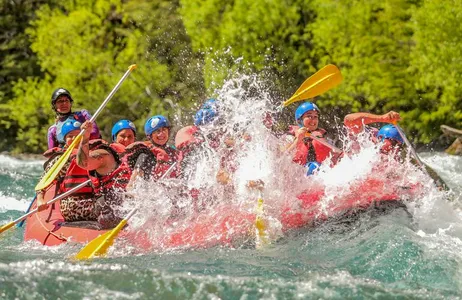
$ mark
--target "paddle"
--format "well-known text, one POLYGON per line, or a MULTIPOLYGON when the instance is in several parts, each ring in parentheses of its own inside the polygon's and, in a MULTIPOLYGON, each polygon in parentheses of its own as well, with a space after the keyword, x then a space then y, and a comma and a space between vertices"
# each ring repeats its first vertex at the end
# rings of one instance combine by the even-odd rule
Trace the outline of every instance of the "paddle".
MULTIPOLYGON (((399 125, 398 126, 397 122, 393 122, 393 123, 399 134, 405 143, 412 155, 413 155, 422 171, 427 175, 432 178, 434 178, 434 177, 430 175, 427 169, 425 164, 421 161, 420 157, 417 154, 414 148, 410 142, 405 135, 403 131, 399 125)), ((435 183, 435 185, 439 188, 444 188, 444 184, 438 179, 434 179, 435 183)))
POLYGON ((131 217, 135 214, 138 208, 133 208, 125 218, 113 229, 99 236, 88 243, 74 258, 80 260, 84 260, 93 258, 95 256, 101 256, 105 255, 119 233, 126 224, 131 217))
MULTIPOLYGON (((36 200, 37 196, 37 194, 36 194, 33 199, 30 203, 26 211, 27 214, 30 210, 33 204, 36 200)), ((19 227, 18 228, 22 227, 25 221, 25 219, 23 220, 15 226, 19 227)))
POLYGON ((425 167, 423 163, 417 154, 415 150, 410 142, 407 138, 400 126, 396 123, 398 122, 393 122, 393 123, 399 134, 412 154, 416 160, 419 166, 425 170, 425 167))
MULTIPOLYGON (((138 208, 133 208, 125 218, 113 229, 99 236, 91 241, 80 251, 74 257, 74 259, 83 260, 90 259, 96 256, 104 256, 107 252, 109 248, 113 243, 116 238, 128 221, 136 212, 138 208)), ((164 179, 173 169, 176 165, 176 162, 171 165, 171 166, 162 176, 159 180, 164 179)), ((142 163, 139 156, 135 168, 139 170, 142 163)), ((134 173, 135 175, 130 179, 130 183, 135 179, 138 173, 134 173)))
POLYGON ((339 70, 335 65, 329 64, 324 67, 314 74, 307 79, 303 83, 294 94, 287 100, 283 102, 282 106, 285 107, 295 102, 315 97, 337 86, 342 82, 343 78, 339 70))
POLYGON ((342 153, 343 151, 335 146, 324 140, 320 138, 314 136, 310 133, 308 132, 304 134, 306 135, 305 136, 317 141, 327 147, 331 149, 335 152, 338 153, 342 153))
MULTIPOLYGON (((35 190, 37 191, 42 190, 50 185, 59 173, 68 160, 73 150, 80 142, 83 136, 84 130, 82 130, 67 149, 63 155, 59 159, 42 178, 40 182, 36 185, 35 190)), ((89 121, 93 123, 102 110, 117 91, 123 82, 136 67, 135 63, 134 65, 131 65, 116 85, 103 102, 95 113, 89 121)))
MULTIPOLYGON (((36 213, 37 211, 38 213, 38 208, 35 208, 35 209, 16 219, 11 222, 6 224, 1 227, 0 228, 0 233, 1 233, 12 227, 16 224, 20 222, 25 219, 31 215, 36 213)), ((47 202, 46 204, 49 205, 70 195, 73 193, 86 185, 92 181, 88 180, 83 183, 82 183, 68 191, 62 194, 47 202)))
POLYGON ((267 235, 266 228, 266 226, 264 218, 264 202, 261 195, 260 191, 259 194, 256 211, 255 227, 256 231, 256 249, 260 249, 268 244, 269 244, 269 239, 267 235))

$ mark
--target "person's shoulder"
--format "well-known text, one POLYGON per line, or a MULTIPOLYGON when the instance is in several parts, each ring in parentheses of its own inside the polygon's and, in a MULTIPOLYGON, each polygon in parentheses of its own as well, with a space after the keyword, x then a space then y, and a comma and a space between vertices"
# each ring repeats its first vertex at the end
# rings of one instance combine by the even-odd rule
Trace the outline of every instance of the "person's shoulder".
POLYGON ((51 134, 56 133, 56 124, 52 124, 48 129, 48 134, 51 134))
POLYGON ((91 115, 86 109, 82 109, 73 113, 75 114, 73 115, 77 115, 76 116, 85 118, 87 120, 91 119, 91 115))

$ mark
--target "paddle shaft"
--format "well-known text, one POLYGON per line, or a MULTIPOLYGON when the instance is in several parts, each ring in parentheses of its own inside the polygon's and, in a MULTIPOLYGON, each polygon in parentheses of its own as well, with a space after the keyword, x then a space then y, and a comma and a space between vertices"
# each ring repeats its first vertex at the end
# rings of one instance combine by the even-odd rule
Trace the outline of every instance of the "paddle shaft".
POLYGON ((399 134, 404 141, 409 150, 416 160, 420 167, 422 167, 425 171, 426 173, 425 167, 423 163, 420 159, 412 145, 405 135, 401 128, 400 128, 398 124, 394 124, 399 134))
MULTIPOLYGON (((73 193, 86 185, 92 181, 90 179, 82 183, 68 191, 58 196, 51 200, 46 203, 48 205, 55 203, 55 202, 64 198, 72 194, 73 193)), ((18 223, 25 219, 31 215, 36 213, 37 211, 38 213, 38 208, 35 208, 35 209, 18 218, 7 224, 0 227, 0 233, 12 227, 13 225, 18 223)))
MULTIPOLYGON (((404 141, 409 150, 416 160, 419 166, 424 173, 430 177, 433 178, 429 173, 427 170, 425 165, 417 154, 414 148, 410 142, 407 138, 402 130, 396 122, 394 125, 396 128, 399 134, 404 141)), ((436 187, 443 187, 444 185, 440 180, 434 179, 436 187)))
POLYGON ((342 150, 338 148, 324 140, 320 138, 314 136, 307 132, 305 136, 317 141, 318 142, 331 149, 335 152, 338 153, 342 153, 342 150))
POLYGON ((124 80, 128 77, 132 70, 134 70, 136 67, 135 63, 134 65, 129 66, 128 70, 125 73, 116 85, 103 102, 98 109, 94 114, 90 120, 92 122, 94 122, 96 118, 104 108, 109 101, 117 91, 120 87, 124 80))
MULTIPOLYGON (((37 192, 33 199, 30 203, 26 211, 27 214, 30 210, 33 204, 36 200, 37 196, 37 192)), ((25 221, 26 220, 22 220, 21 222, 17 224, 17 227, 22 227, 25 221)))
MULTIPOLYGON (((88 180, 82 183, 68 191, 59 195, 45 204, 49 205, 52 204, 72 194, 76 191, 87 185, 87 184, 91 182, 91 181, 89 178, 88 180)), ((12 222, 16 223, 19 222, 25 219, 29 216, 37 212, 39 208, 35 208, 28 213, 17 219, 12 222)))
MULTIPOLYGON (((97 110, 92 116, 90 120, 88 121, 93 122, 94 122, 98 116, 105 107, 107 104, 118 90, 127 77, 130 75, 131 71, 135 69, 137 65, 131 65, 122 77, 109 94, 97 110)), ((83 135, 84 131, 85 132, 85 128, 83 131, 82 129, 79 135, 83 135)))

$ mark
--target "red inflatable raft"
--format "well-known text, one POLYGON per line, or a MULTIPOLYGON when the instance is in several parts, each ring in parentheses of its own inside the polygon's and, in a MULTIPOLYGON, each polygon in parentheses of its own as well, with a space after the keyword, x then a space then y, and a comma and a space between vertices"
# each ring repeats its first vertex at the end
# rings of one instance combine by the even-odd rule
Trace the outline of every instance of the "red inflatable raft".
MULTIPOLYGON (((129 229, 119 234, 119 238, 125 238, 128 242, 136 247, 144 250, 182 248, 203 248, 221 245, 232 245, 233 241, 240 240, 250 237, 255 233, 255 213, 244 211, 239 207, 231 204, 224 204, 186 219, 181 219, 177 222, 166 224, 151 237, 149 231, 159 225, 150 226, 149 222, 131 232, 129 229)), ((385 183, 377 180, 367 180, 350 188, 349 192, 336 199, 332 199, 329 203, 322 203, 325 192, 323 188, 308 190, 300 195, 294 200, 287 201, 279 211, 281 213, 277 218, 281 223, 283 231, 312 225, 316 221, 322 221, 355 209, 365 209, 378 202, 395 201, 399 198, 398 194, 385 188, 385 183)), ((97 222, 65 222, 61 214, 59 200, 44 211, 31 215, 27 220, 25 229, 24 240, 36 240, 44 245, 52 246, 67 242, 86 243, 107 231, 99 229, 97 222)), ((54 195, 53 187, 45 195, 45 199, 51 199, 54 195)), ((32 209, 37 205, 33 204, 32 209)))
MULTIPOLYGON (((105 230, 98 230, 97 225, 95 224, 80 222, 65 223, 65 222, 60 210, 60 201, 57 201, 46 210, 33 214, 26 219, 26 223, 24 237, 24 241, 33 240, 38 240, 42 245, 53 246, 58 245, 62 243, 70 241, 75 242, 85 243, 106 232, 105 230)), ((46 200, 51 200, 55 195, 55 188, 51 187, 44 196, 46 200)), ((36 208, 36 201, 31 208, 32 209, 36 208)))
MULTIPOLYGON (((148 237, 149 223, 145 224, 134 232, 127 230, 119 234, 119 238, 123 238, 136 247, 144 250, 157 249, 166 249, 186 247, 193 247, 197 248, 210 247, 218 245, 229 245, 237 238, 248 235, 252 232, 255 215, 247 212, 241 212, 235 207, 225 205, 209 214, 199 214, 191 218, 185 223, 166 225, 162 233, 152 239, 148 237)), ((26 219, 24 241, 35 240, 46 246, 53 246, 68 242, 86 243, 106 232, 106 230, 101 230, 96 222, 65 222, 60 210, 60 201, 57 201, 44 211, 35 213, 26 219)), ((45 199, 50 201, 54 196, 54 187, 45 194, 45 199)), ((35 202, 30 209, 37 207, 35 202)))

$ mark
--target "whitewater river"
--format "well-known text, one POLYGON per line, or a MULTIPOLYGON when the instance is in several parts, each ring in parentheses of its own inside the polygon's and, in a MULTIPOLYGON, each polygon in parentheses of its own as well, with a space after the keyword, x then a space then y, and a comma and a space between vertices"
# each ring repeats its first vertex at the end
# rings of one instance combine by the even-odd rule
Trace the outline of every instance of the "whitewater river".
MULTIPOLYGON (((136 186, 132 200, 127 200, 126 212, 136 205, 140 211, 130 220, 128 232, 143 234, 153 247, 142 251, 136 246, 118 239, 106 257, 84 262, 76 262, 69 259, 83 247, 76 243, 47 248, 34 241, 23 242, 24 228, 11 229, 0 235, 0 299, 349 299, 437 299, 462 298, 462 205, 462 158, 438 153, 421 153, 423 160, 437 171, 452 190, 451 194, 439 191, 428 177, 410 163, 409 156, 404 163, 380 155, 378 146, 367 136, 357 137, 362 149, 358 154, 348 154, 332 169, 326 161, 315 175, 307 178, 303 167, 292 163, 290 155, 282 155, 281 146, 287 145, 286 137, 276 135, 261 122, 273 100, 254 75, 227 81, 216 93, 220 103, 221 122, 200 128, 205 138, 220 130, 232 135, 236 146, 215 150, 205 147, 184 172, 188 180, 180 183, 174 180, 136 186), (223 236, 204 236, 202 247, 197 247, 198 243, 184 243, 179 247, 162 243, 177 230, 196 232, 195 215, 212 221, 226 218, 225 230, 237 236, 231 246, 217 243, 223 236), (261 179, 265 184, 261 197, 264 201, 263 217, 267 224, 268 239, 273 243, 255 250, 254 222, 247 222, 250 227, 241 232, 238 227, 246 222, 231 222, 247 214, 254 214, 258 195, 247 187, 248 181, 261 179), (321 221, 358 201, 369 202, 378 199, 390 199, 402 199, 408 208, 398 207, 384 211, 370 210, 354 217, 321 221), (316 225, 294 230, 283 230, 297 215, 286 216, 285 212, 301 212, 299 196, 303 194, 317 206, 311 215, 316 225), (216 175, 223 158, 234 171, 228 185, 217 184, 216 175), (191 201, 190 191, 199 190, 204 211, 196 208, 202 204, 191 201), (182 216, 171 222, 172 213, 182 216), (243 138, 246 132, 251 138, 243 138)), ((33 191, 42 170, 42 161, 20 161, 0 154, 0 225, 23 215, 34 195, 33 191)), ((328 123, 331 117, 321 115, 320 125, 328 123)), ((303 212, 312 211, 313 205, 308 205, 303 212)))
MULTIPOLYGON (((67 245, 48 248, 32 242, 23 243, 23 229, 18 228, 7 231, 0 238, 0 299, 220 299, 342 299, 346 298, 409 299, 442 299, 462 297, 462 221, 457 210, 445 200, 435 199, 430 195, 424 199, 419 209, 410 210, 415 215, 412 219, 401 208, 384 215, 365 214, 349 223, 339 221, 322 224, 315 228, 300 230, 286 236, 267 248, 256 250, 251 247, 213 247, 209 249, 162 251, 132 255, 116 255, 98 259, 91 262, 73 262, 68 258, 80 249, 78 245, 67 245)), ((0 154, 0 223, 4 223, 23 214, 33 196, 33 188, 40 174, 42 161, 22 161, 0 154)), ((462 157, 423 153, 422 158, 439 173, 455 193, 455 201, 461 201, 462 172, 462 157)))

